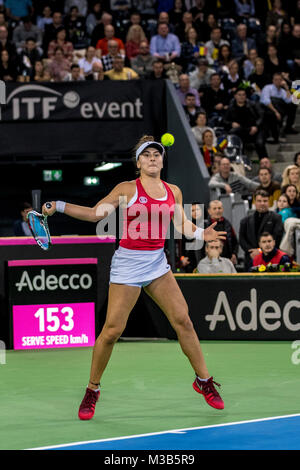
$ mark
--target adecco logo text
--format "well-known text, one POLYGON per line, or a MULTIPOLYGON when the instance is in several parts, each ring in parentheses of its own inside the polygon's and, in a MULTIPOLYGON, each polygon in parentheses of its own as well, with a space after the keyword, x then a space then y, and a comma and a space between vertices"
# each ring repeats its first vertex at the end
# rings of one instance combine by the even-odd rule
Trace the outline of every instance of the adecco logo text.
POLYGON ((46 276, 43 268, 39 274, 35 276, 31 279, 27 271, 23 271, 20 281, 15 283, 18 291, 20 292, 24 289, 28 289, 31 291, 35 291, 54 290, 58 289, 66 290, 70 289, 74 290, 83 289, 89 289, 92 285, 93 281, 91 275, 87 273, 81 274, 71 274, 73 275, 64 274, 57 276, 51 274, 46 276))
POLYGON ((279 329, 283 325, 289 330, 293 332, 300 330, 300 323, 292 323, 290 317, 291 309, 300 309, 300 301, 296 300, 289 300, 284 306, 282 312, 278 303, 273 300, 264 301, 259 308, 257 301, 257 292, 254 287, 250 292, 250 300, 243 300, 238 304, 235 312, 232 312, 228 299, 224 291, 219 292, 213 313, 205 316, 205 320, 210 323, 209 328, 212 332, 215 330, 217 323, 227 321, 231 331, 234 331, 238 328, 244 331, 258 331, 258 324, 266 331, 274 331, 279 329), (246 324, 242 316, 247 309, 248 317, 250 311, 250 319, 246 324), (220 314, 221 311, 225 313, 220 314))

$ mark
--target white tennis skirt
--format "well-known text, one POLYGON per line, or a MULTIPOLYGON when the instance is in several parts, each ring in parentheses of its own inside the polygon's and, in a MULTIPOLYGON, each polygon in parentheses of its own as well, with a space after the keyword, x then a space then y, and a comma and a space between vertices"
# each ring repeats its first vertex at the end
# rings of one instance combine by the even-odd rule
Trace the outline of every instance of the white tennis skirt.
POLYGON ((110 283, 123 284, 141 287, 148 285, 155 279, 165 274, 170 270, 170 266, 167 261, 163 248, 156 250, 133 250, 122 247, 119 247, 115 252, 112 258, 110 274, 110 283))

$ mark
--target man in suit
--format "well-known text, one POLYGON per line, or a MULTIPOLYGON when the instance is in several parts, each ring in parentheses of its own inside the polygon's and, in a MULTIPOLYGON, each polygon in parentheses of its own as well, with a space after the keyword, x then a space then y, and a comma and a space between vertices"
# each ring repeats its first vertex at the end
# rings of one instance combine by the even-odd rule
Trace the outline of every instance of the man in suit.
POLYGON ((239 242, 242 248, 245 252, 245 268, 247 272, 251 265, 251 261, 260 253, 259 244, 259 237, 263 232, 267 232, 274 236, 276 247, 279 247, 283 234, 284 230, 281 216, 269 210, 269 195, 265 190, 257 189, 254 196, 256 209, 253 213, 251 213, 241 220, 239 235, 239 242))
POLYGON ((249 53, 250 49, 256 49, 256 43, 254 39, 250 38, 247 37, 247 26, 242 23, 237 26, 237 30, 236 31, 237 35, 235 39, 233 39, 232 44, 232 54, 235 59, 239 60, 243 58, 247 58, 249 53))

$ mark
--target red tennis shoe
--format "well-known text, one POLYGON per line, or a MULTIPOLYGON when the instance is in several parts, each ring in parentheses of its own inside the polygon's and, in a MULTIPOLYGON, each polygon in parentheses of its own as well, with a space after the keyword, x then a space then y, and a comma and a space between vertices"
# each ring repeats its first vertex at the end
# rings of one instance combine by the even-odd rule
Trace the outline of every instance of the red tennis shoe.
POLYGON ((214 385, 214 384, 220 387, 220 384, 217 383, 213 381, 213 377, 211 377, 206 381, 201 381, 197 376, 193 384, 193 387, 196 392, 202 394, 204 397, 207 403, 214 408, 219 409, 224 409, 224 403, 222 399, 216 389, 214 385))
POLYGON ((100 395, 100 391, 95 391, 89 388, 86 388, 86 392, 84 397, 79 408, 78 417, 82 420, 89 420, 93 418, 95 411, 96 402, 98 401, 100 395))

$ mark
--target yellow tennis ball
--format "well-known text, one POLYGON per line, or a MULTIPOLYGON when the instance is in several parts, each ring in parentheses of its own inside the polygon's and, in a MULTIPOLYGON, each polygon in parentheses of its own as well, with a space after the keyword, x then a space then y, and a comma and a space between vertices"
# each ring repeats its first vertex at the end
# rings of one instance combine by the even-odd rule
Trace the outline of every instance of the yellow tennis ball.
POLYGON ((169 147, 167 146, 172 146, 174 143, 175 139, 173 135, 169 133, 164 133, 161 138, 161 142, 164 146, 169 147))

